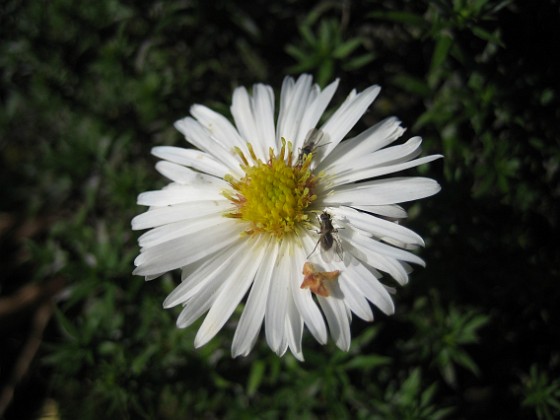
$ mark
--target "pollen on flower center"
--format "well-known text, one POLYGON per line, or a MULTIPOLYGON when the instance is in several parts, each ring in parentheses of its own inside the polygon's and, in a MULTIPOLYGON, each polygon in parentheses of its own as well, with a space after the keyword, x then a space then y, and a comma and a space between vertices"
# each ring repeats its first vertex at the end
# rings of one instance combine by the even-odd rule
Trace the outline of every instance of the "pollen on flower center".
POLYGON ((310 153, 303 161, 295 162, 293 157, 292 144, 282 138, 282 147, 277 156, 271 148, 269 152, 269 158, 266 163, 257 158, 251 145, 247 145, 251 160, 251 163, 238 147, 235 151, 242 161, 241 167, 245 174, 240 180, 228 175, 225 179, 232 187, 234 191, 225 191, 224 195, 237 207, 225 216, 243 220, 249 224, 247 234, 266 233, 279 237, 292 233, 300 226, 308 220, 307 209, 316 198, 314 191, 317 179, 309 168, 312 157, 310 153))

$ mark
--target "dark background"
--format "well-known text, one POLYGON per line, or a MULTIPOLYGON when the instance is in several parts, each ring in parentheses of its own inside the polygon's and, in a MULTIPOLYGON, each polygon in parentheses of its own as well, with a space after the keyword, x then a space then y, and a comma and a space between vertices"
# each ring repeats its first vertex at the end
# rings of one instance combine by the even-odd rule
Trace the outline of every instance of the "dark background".
POLYGON ((0 407, 7 418, 37 418, 50 412, 54 418, 251 418, 381 418, 385 419, 490 418, 554 418, 560 414, 560 352, 558 346, 560 310, 558 223, 560 140, 557 131, 560 114, 558 95, 559 2, 552 1, 257 1, 253 2, 215 1, 7 1, 0 4, 0 263, 0 407), (428 266, 412 273, 411 283, 396 294, 397 315, 387 318, 379 314, 374 324, 353 320, 353 346, 348 354, 305 337, 305 364, 273 355, 262 338, 248 358, 231 359, 229 354, 235 319, 203 349, 192 349, 196 326, 182 331, 174 327, 176 311, 163 311, 160 304, 178 280, 176 273, 148 283, 131 275, 137 235, 130 230, 130 219, 144 210, 134 204, 138 193, 165 185, 153 167, 152 146, 185 144, 171 124, 199 102, 227 115, 233 87, 263 81, 278 89, 285 74, 312 73, 321 85, 340 77, 338 104, 352 87, 361 90, 374 83, 382 85, 382 94, 355 129, 360 130, 389 115, 397 115, 408 128, 405 138, 422 135, 426 153, 443 153, 446 158, 414 172, 437 179, 444 187, 438 195, 409 206, 409 225, 426 239, 427 247, 421 253, 428 266))

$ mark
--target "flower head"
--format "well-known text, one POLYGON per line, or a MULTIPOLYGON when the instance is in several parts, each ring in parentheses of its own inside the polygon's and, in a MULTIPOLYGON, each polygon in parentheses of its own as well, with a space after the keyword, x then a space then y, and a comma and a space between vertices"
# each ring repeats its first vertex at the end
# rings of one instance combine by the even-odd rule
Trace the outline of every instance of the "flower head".
POLYGON ((170 270, 182 268, 182 281, 163 303, 166 308, 184 305, 176 324, 185 328, 207 313, 195 339, 195 347, 204 345, 219 332, 241 301, 246 302, 233 338, 232 356, 247 355, 254 345, 264 322, 267 344, 280 356, 289 348, 298 359, 303 359, 302 338, 305 326, 320 343, 327 343, 329 331, 339 349, 348 350, 351 342, 350 325, 352 313, 368 322, 374 319, 371 303, 387 315, 393 313, 394 307, 389 292, 393 289, 379 281, 385 273, 402 285, 408 282, 409 263, 423 265, 423 260, 408 250, 424 245, 422 237, 396 222, 406 217, 406 211, 397 204, 433 195, 441 189, 435 181, 420 177, 385 177, 390 174, 436 160, 440 155, 420 157, 421 138, 415 136, 402 144, 389 146, 405 132, 396 118, 388 118, 354 137, 342 141, 378 95, 380 87, 373 86, 359 93, 352 91, 340 107, 318 128, 319 122, 338 85, 338 80, 321 90, 307 74, 296 79, 285 78, 281 91, 278 118, 274 120, 274 96, 271 87, 260 84, 254 86, 251 96, 243 86, 234 91, 231 109, 235 125, 221 115, 201 105, 192 106, 190 116, 174 124, 198 150, 164 146, 154 148, 152 153, 162 160, 155 167, 172 182, 163 189, 139 194, 138 203, 150 209, 132 220, 133 229, 151 229, 139 238, 141 248, 134 273, 152 279, 170 270))

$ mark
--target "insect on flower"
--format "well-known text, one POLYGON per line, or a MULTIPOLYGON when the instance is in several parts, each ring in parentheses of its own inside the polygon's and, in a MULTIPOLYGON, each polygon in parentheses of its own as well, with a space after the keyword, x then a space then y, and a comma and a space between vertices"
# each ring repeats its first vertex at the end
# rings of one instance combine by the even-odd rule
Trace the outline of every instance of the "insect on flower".
POLYGON ((303 269, 304 279, 300 287, 301 289, 308 288, 318 296, 327 297, 331 295, 333 291, 334 282, 338 279, 341 271, 337 270, 328 272, 322 272, 316 271, 315 266, 309 262, 305 262, 303 269))
POLYGON ((308 133, 304 141, 303 146, 300 150, 299 156, 298 157, 297 164, 302 165, 308 155, 315 153, 317 149, 326 145, 328 139, 328 135, 319 129, 313 128, 308 133))
POLYGON ((342 246, 339 240, 336 236, 337 230, 333 227, 331 215, 324 210, 319 217, 320 228, 317 232, 320 236, 314 248, 308 257, 312 255, 320 244, 321 246, 321 255, 324 261, 328 262, 332 261, 335 254, 340 262, 343 258, 342 246))

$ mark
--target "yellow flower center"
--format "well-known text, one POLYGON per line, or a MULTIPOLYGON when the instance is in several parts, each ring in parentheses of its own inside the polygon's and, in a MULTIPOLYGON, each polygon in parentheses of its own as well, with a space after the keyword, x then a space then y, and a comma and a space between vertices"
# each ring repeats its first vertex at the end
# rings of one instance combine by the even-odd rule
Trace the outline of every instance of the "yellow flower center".
POLYGON ((245 174, 240 180, 228 175, 224 178, 231 186, 233 190, 222 193, 235 205, 235 209, 225 215, 228 217, 236 218, 248 223, 247 234, 266 233, 281 238, 294 232, 305 224, 309 218, 307 212, 308 208, 317 197, 314 192, 317 178, 313 174, 309 168, 313 154, 308 154, 305 158, 296 162, 294 158, 291 143, 282 138, 282 148, 277 156, 271 147, 269 151, 269 158, 266 163, 257 158, 251 145, 247 145, 251 163, 239 148, 234 149, 236 153, 242 161, 241 166, 245 174))

